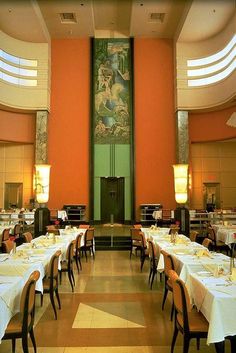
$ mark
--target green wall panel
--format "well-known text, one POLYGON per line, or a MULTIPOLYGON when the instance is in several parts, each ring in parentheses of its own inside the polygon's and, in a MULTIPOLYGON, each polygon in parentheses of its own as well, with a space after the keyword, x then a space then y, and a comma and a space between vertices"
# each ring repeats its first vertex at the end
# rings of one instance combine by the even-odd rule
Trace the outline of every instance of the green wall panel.
POLYGON ((110 145, 95 144, 94 147, 94 177, 103 176, 110 176, 110 145))
POLYGON ((125 176, 130 176, 130 145, 126 144, 119 144, 121 145, 116 144, 115 147, 115 172, 116 176, 122 176, 127 177, 125 176))
POLYGON ((101 218, 100 200, 101 190, 101 186, 100 177, 95 177, 94 180, 94 220, 100 220, 101 218))
POLYGON ((131 220, 131 192, 130 179, 131 178, 127 177, 125 179, 125 220, 131 220))

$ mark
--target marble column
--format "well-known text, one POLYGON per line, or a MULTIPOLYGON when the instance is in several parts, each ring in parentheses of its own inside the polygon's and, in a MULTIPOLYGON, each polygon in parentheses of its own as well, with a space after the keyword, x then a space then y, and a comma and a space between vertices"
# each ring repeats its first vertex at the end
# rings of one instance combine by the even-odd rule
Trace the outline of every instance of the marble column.
POLYGON ((176 140, 176 163, 184 164, 188 164, 189 162, 189 143, 188 122, 188 111, 177 111, 176 116, 176 135, 177 133, 176 140))
POLYGON ((48 112, 46 111, 37 111, 36 116, 36 131, 35 152, 35 164, 47 164, 48 162, 48 112))

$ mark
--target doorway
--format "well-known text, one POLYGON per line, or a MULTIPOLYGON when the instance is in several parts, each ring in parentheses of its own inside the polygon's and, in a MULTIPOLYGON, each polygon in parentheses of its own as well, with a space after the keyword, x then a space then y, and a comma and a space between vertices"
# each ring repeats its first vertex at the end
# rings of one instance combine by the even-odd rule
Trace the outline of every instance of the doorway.
POLYGON ((215 208, 218 209, 222 208, 221 207, 220 192, 220 183, 204 183, 203 186, 204 204, 205 209, 209 211, 214 211, 215 208))
POLYGON ((124 223, 124 177, 102 177, 101 180, 101 221, 104 223, 124 223))
POLYGON ((5 209, 16 208, 22 208, 23 190, 23 183, 5 183, 5 188, 4 207, 5 209))

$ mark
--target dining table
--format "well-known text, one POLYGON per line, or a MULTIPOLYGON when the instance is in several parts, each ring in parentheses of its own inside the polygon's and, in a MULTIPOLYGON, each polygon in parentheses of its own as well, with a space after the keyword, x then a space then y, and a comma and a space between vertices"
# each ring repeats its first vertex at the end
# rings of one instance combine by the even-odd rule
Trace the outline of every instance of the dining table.
POLYGON ((217 241, 221 241, 227 245, 231 246, 234 243, 236 243, 236 225, 232 225, 214 224, 216 225, 212 225, 212 227, 214 230, 216 235, 216 239, 217 241))
MULTIPOLYGON (((209 323, 209 329, 207 339, 207 344, 215 344, 217 352, 224 352, 224 342, 226 337, 236 335, 236 269, 234 269, 234 276, 232 277, 231 259, 223 253, 211 252, 200 244, 190 241, 186 236, 179 234, 175 240, 175 242, 171 242, 171 236, 166 232, 160 229, 152 230, 143 228, 147 240, 151 239, 160 250, 163 249, 173 257, 176 271, 181 279, 185 282, 193 305, 196 305, 197 309, 203 314, 209 323)), ((158 260, 157 268, 160 272, 164 270, 164 263, 162 253, 158 260)))
MULTIPOLYGON (((20 305, 20 298, 22 289, 28 278, 20 276, 0 275, 0 311, 1 315, 0 324, 0 343, 3 336, 8 323, 14 314, 19 311, 20 305)), ((0 254, 0 262, 5 261, 5 254, 0 254)))

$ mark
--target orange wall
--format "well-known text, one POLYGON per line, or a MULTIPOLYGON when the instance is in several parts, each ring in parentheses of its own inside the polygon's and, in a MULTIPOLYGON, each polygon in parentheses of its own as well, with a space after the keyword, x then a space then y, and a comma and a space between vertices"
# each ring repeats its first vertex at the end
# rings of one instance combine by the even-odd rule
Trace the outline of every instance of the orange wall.
POLYGON ((173 63, 173 45, 172 41, 163 39, 135 39, 134 44, 134 83, 135 128, 135 172, 136 194, 136 215, 138 215, 139 205, 143 203, 162 203, 164 208, 171 208, 175 207, 173 177, 173 170, 172 165, 175 161, 175 129, 174 106, 174 88, 173 84, 174 80, 173 63))
POLYGON ((236 128, 230 127, 226 125, 227 120, 229 119, 232 113, 236 111, 236 107, 232 107, 224 110, 202 113, 193 113, 189 114, 189 136, 190 142, 201 142, 222 140, 236 137, 236 128))
POLYGON ((90 43, 89 39, 52 40, 52 67, 51 90, 51 111, 49 121, 49 162, 51 166, 50 194, 49 205, 50 208, 60 208, 65 204, 83 204, 88 205, 89 199, 89 147, 90 83, 90 43))
POLYGON ((28 114, 13 112, 9 112, 0 110, 0 140, 3 141, 19 142, 26 143, 34 143, 35 139, 35 114, 26 113, 28 114))

